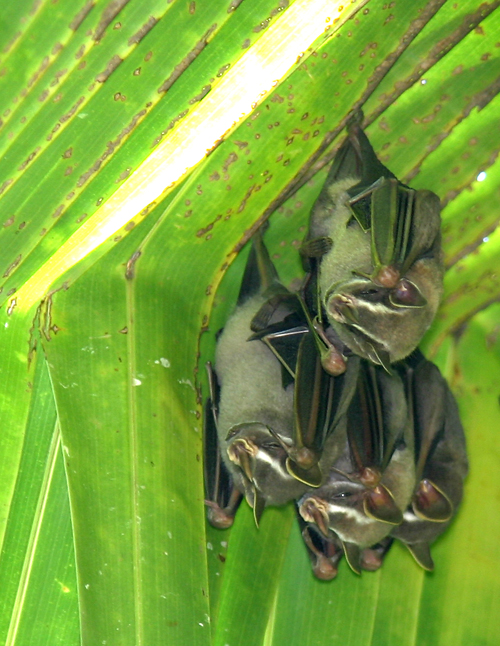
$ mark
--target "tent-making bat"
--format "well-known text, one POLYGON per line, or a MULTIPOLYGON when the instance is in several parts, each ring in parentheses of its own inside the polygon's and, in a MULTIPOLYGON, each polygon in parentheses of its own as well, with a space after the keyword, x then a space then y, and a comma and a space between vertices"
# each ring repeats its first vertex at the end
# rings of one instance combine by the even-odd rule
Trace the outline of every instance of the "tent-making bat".
POLYGON ((306 492, 299 502, 299 511, 305 521, 315 524, 325 539, 339 539, 352 570, 359 573, 363 563, 363 552, 384 540, 395 526, 403 523, 403 514, 409 503, 415 487, 413 441, 413 425, 407 405, 403 381, 396 372, 388 374, 384 369, 362 360, 356 389, 346 414, 335 432, 337 441, 344 443, 338 459, 333 462, 324 485, 313 492, 306 492))
MULTIPOLYGON (((258 313, 277 295, 277 308, 272 308, 266 322, 273 328, 273 316, 280 320, 281 296, 285 305, 288 292, 280 283, 259 232, 254 236, 236 310, 228 321, 217 342, 215 369, 209 366, 210 398, 207 402, 205 418, 205 474, 208 514, 211 523, 219 527, 230 527, 242 493, 253 508, 257 524, 266 505, 280 505, 299 497, 310 487, 321 486, 325 459, 335 459, 336 445, 328 438, 335 421, 336 412, 344 406, 346 387, 334 389, 333 378, 323 371, 308 328, 301 324, 294 330, 295 340, 286 342, 292 349, 280 360, 269 338, 248 340, 252 333, 251 325, 258 313), (299 385, 300 395, 294 398, 294 389, 299 385), (323 451, 329 441, 329 451, 323 451)), ((356 365, 355 361, 342 383, 354 386, 356 365)))
POLYGON ((316 270, 320 307, 324 308, 328 322, 333 326, 341 341, 355 353, 376 363, 386 365, 406 357, 417 345, 434 318, 442 293, 443 270, 440 229, 440 206, 438 197, 430 191, 411 189, 403 184, 379 161, 359 124, 353 122, 348 130, 348 138, 338 151, 322 191, 311 212, 309 230, 301 250, 307 266, 316 270))
POLYGON ((430 544, 447 528, 456 512, 462 498, 464 480, 468 471, 468 465, 465 437, 456 402, 446 381, 441 375, 437 367, 417 352, 407 368, 409 377, 415 429, 415 458, 416 484, 411 503, 404 515, 403 523, 393 530, 392 535, 406 545, 418 563, 427 570, 432 570, 434 566, 430 552, 430 544))

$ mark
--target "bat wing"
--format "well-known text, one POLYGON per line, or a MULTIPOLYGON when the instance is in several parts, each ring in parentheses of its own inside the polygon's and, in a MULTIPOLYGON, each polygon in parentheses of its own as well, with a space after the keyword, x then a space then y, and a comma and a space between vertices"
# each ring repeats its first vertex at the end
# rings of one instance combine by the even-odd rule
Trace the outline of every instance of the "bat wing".
POLYGON ((325 442, 334 418, 333 399, 335 378, 327 374, 323 369, 320 356, 312 333, 308 331, 301 339, 298 351, 295 384, 294 411, 295 418, 294 431, 294 449, 287 462, 287 468, 293 476, 311 486, 320 486, 322 479, 322 474, 318 464, 325 442))
POLYGON ((238 506, 241 500, 241 493, 234 487, 232 477, 222 459, 218 438, 217 425, 219 395, 220 391, 216 375, 209 361, 207 367, 210 394, 205 403, 203 438, 204 466, 205 500, 207 507, 207 516, 209 521, 213 526, 223 529, 231 526, 238 506))
MULTIPOLYGON (((360 481, 367 487, 367 493, 364 500, 364 510, 367 516, 384 522, 396 525, 400 524, 403 518, 390 490, 380 482, 384 471, 387 467, 398 444, 403 438, 404 428, 392 423, 385 416, 381 386, 392 387, 390 377, 381 383, 377 377, 377 371, 383 370, 368 362, 362 360, 357 386, 347 413, 347 432, 352 461, 360 481)), ((395 414, 395 410, 388 413, 395 414)))

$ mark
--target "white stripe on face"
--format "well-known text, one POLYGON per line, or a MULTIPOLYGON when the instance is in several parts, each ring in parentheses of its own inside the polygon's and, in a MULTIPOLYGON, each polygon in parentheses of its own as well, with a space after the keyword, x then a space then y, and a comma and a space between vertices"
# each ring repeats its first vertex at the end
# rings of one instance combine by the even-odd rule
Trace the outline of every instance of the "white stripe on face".
POLYGON ((263 450, 259 449, 256 456, 256 460, 260 460, 264 462, 270 466, 272 470, 282 477, 292 478, 288 472, 283 467, 278 460, 274 459, 267 453, 263 450))
MULTIPOLYGON (((352 507, 349 507, 328 502, 327 505, 328 514, 341 514, 347 518, 354 520, 360 524, 365 525, 375 522, 377 522, 372 519, 367 517, 364 512, 358 510, 352 507)), ((333 527, 334 531, 336 531, 333 527)))

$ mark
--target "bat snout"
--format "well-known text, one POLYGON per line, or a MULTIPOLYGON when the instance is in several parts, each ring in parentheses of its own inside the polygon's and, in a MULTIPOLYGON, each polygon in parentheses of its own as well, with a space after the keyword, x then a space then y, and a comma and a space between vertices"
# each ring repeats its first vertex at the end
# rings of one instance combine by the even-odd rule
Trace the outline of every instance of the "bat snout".
POLYGON ((329 531, 328 523, 329 519, 326 504, 320 499, 312 496, 305 499, 303 503, 299 506, 299 511, 303 519, 307 522, 315 524, 323 535, 324 537, 328 537, 330 532, 329 531))
POLYGON ((346 324, 354 323, 358 321, 358 316, 355 299, 350 295, 339 293, 341 294, 336 294, 330 297, 327 304, 327 309, 332 318, 338 322, 346 324))

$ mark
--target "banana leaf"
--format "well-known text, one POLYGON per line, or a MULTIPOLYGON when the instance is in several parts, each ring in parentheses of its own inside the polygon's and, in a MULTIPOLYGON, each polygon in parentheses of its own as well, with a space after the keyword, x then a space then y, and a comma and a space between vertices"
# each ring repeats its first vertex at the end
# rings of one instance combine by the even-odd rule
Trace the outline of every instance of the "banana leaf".
POLYGON ((500 589, 495 540, 499 532, 499 295, 499 56, 500 2, 421 0, 336 2, 324 0, 36 0, 20 0, 0 7, 0 449, 0 642, 9 646, 145 645, 256 646, 288 643, 350 646, 496 644, 500 589), (291 507, 267 510, 257 531, 247 504, 241 505, 232 530, 215 530, 205 522, 202 452, 202 403, 208 392, 203 363, 213 358, 215 336, 234 307, 251 233, 269 218, 268 245, 283 281, 292 288, 302 276, 297 249, 349 117, 361 107, 370 139, 384 164, 413 187, 435 190, 443 202, 443 238, 447 267, 444 301, 422 349, 442 368, 458 400, 467 435, 470 465, 463 504, 454 523, 433 548, 436 572, 424 574, 400 545, 393 547, 380 571, 356 577, 343 562, 335 582, 314 580, 291 507))

